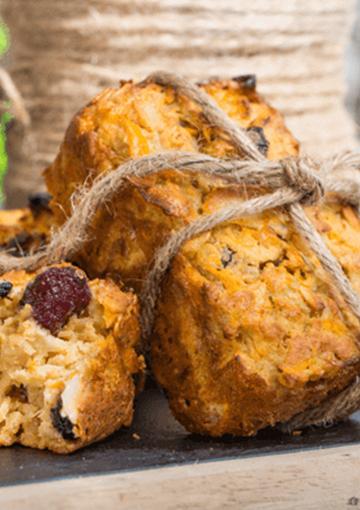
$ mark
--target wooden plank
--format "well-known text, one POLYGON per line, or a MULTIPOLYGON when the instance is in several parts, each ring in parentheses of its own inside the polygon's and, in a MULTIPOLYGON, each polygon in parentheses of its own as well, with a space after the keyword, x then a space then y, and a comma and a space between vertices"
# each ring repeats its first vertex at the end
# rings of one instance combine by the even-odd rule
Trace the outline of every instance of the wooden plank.
POLYGON ((308 429, 298 436, 290 436, 271 429, 260 431, 256 437, 242 438, 202 438, 189 434, 172 416, 165 396, 155 388, 148 387, 137 399, 134 421, 130 428, 122 430, 105 440, 67 456, 57 455, 47 451, 41 451, 18 447, 0 448, 0 486, 9 486, 22 483, 49 481, 61 478, 76 478, 86 475, 110 474, 173 465, 187 465, 195 463, 219 460, 240 459, 251 457, 288 453, 331 447, 339 447, 360 444, 360 412, 353 415, 352 419, 333 427, 308 429))
POLYGON ((283 454, 160 468, 101 476, 95 476, 5 487, 0 490, 0 508, 8 510, 89 510, 93 509, 150 510, 223 509, 259 510, 282 509, 337 510, 360 506, 360 445, 283 454))

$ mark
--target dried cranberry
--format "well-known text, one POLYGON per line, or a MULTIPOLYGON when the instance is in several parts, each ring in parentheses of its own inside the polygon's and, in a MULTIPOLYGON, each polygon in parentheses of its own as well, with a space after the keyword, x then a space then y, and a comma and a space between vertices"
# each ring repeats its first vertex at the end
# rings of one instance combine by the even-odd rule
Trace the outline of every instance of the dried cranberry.
POLYGON ((21 303, 31 305, 33 317, 40 325, 49 330, 52 334, 56 334, 66 323, 72 314, 81 312, 89 304, 91 297, 91 293, 86 278, 81 278, 73 268, 69 267, 53 267, 38 275, 26 288, 21 303))

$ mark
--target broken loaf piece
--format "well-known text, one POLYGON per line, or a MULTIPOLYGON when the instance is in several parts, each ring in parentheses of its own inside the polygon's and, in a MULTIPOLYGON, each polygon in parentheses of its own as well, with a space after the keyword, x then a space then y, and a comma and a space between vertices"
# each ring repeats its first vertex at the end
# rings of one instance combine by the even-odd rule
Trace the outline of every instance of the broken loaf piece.
POLYGON ((32 274, 21 271, 13 271, 2 275, 0 283, 0 444, 6 446, 15 443, 37 448, 46 448, 61 453, 67 453, 105 437, 124 425, 129 425, 132 419, 135 388, 133 376, 143 370, 143 359, 135 352, 139 337, 137 298, 131 293, 122 291, 110 280, 89 280, 82 271, 68 264, 50 266, 32 274))

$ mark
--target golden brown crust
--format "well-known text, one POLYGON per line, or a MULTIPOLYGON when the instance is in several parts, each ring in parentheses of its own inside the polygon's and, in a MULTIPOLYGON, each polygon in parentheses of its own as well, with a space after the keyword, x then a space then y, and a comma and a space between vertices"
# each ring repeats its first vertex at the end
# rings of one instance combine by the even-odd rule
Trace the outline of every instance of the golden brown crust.
MULTIPOLYGON (((108 338, 104 340, 104 344, 100 351, 99 355, 88 363, 84 379, 86 383, 83 389, 83 393, 79 406, 79 419, 78 424, 82 437, 81 444, 76 446, 77 449, 106 437, 123 426, 131 426, 134 411, 135 385, 132 375, 141 374, 145 367, 143 357, 136 354, 139 342, 140 331, 138 317, 139 310, 136 295, 129 293, 120 293, 118 288, 111 280, 103 281, 98 280, 101 285, 101 295, 103 299, 104 313, 110 308, 110 313, 117 316, 113 324, 115 338, 115 342, 110 342, 108 338)), ((65 453, 62 449, 61 453, 65 453)))

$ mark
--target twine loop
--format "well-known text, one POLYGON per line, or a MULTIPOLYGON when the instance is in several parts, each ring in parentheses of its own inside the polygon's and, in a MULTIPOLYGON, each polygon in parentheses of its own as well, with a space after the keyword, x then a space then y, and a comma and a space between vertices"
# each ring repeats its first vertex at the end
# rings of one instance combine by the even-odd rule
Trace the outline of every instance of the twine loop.
POLYGON ((311 168, 315 164, 308 158, 303 158, 289 157, 283 159, 279 162, 283 170, 288 186, 301 194, 301 198, 297 201, 302 205, 314 205, 323 199, 325 191, 320 177, 314 173, 311 168))

